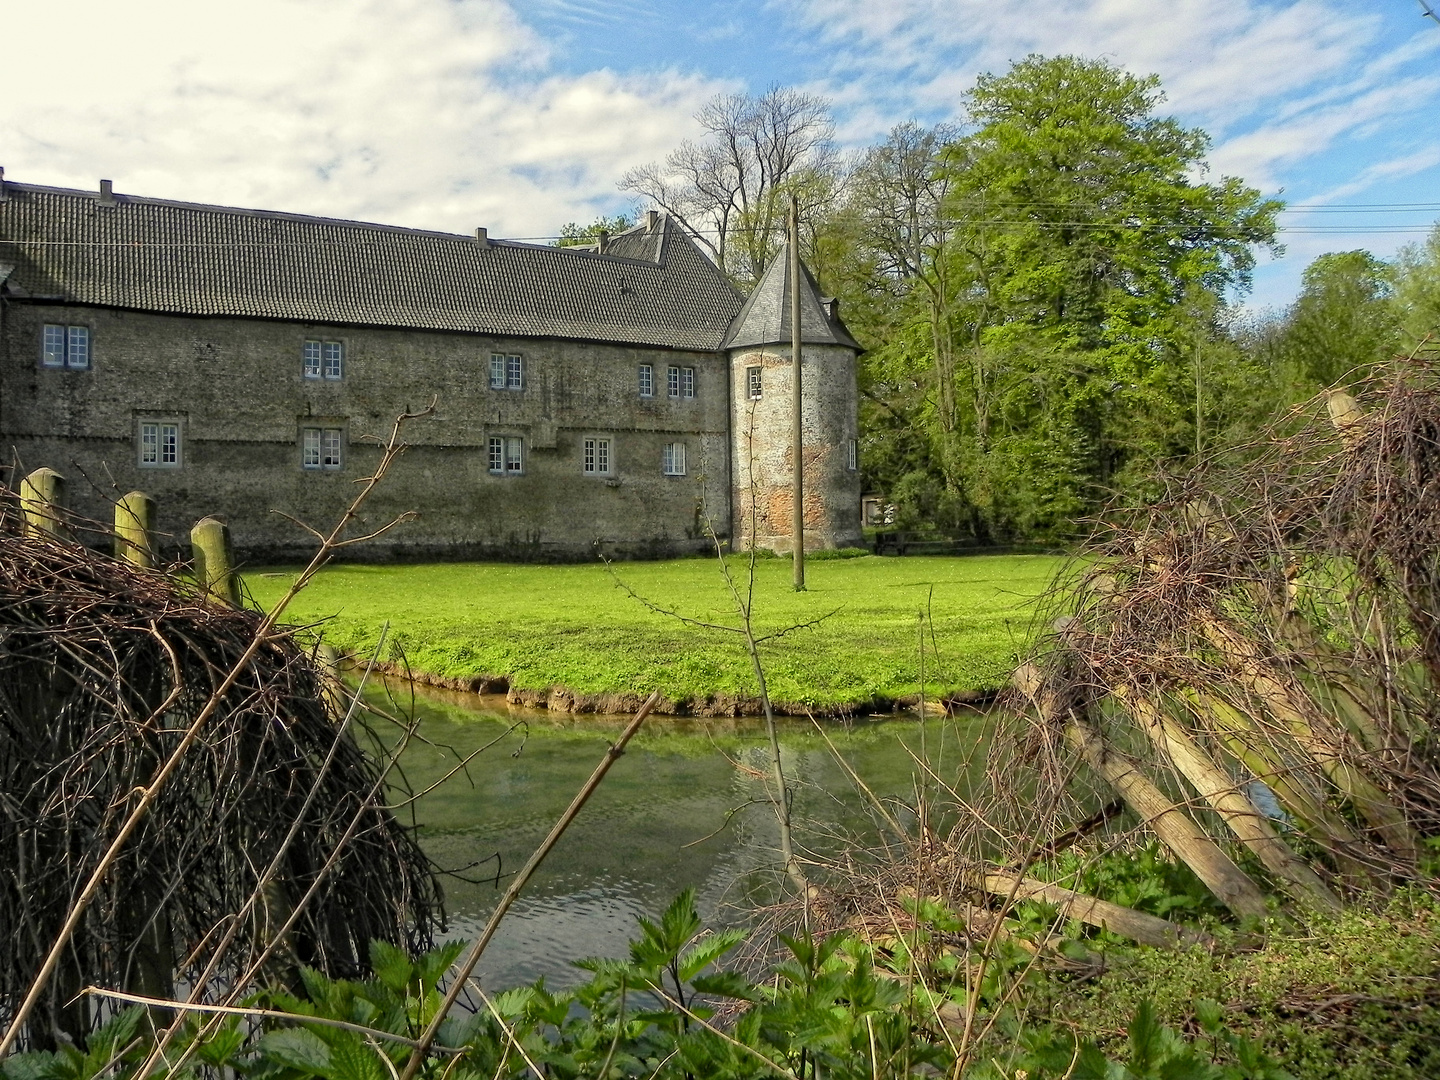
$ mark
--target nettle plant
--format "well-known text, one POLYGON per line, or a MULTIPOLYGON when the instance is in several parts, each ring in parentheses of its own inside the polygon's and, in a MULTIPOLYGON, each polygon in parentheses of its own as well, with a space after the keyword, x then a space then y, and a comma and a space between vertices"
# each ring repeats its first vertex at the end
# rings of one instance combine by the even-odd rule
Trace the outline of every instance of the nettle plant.
MULTIPOLYGON (((853 935, 780 936, 781 957, 758 982, 723 963, 747 937, 739 930, 706 931, 688 889, 654 921, 642 918, 627 957, 577 960, 590 977, 574 990, 550 991, 542 981, 492 995, 472 985, 469 1009, 447 1017, 420 1074, 426 1080, 498 1080, 537 1077, 559 1080, 617 1080, 621 1078, 736 1080, 787 1077, 793 1080, 864 1080, 961 1073, 976 1080, 1068 1078, 1075 1080, 1294 1080, 1250 1043, 1225 1031, 1218 1006, 1200 1004, 1201 1039, 1190 1043, 1157 1022, 1153 1008, 1145 1002, 1131 1024, 1127 1061, 1118 1062, 1066 1030, 999 1023, 989 1053, 956 1055, 956 1035, 939 1020, 946 997, 939 971, 921 968, 919 941, 880 952, 853 935)), ((236 1077, 245 1080, 395 1080, 415 1047, 415 1040, 443 1007, 446 978, 464 946, 454 942, 416 958, 380 941, 371 945, 372 978, 339 980, 305 968, 295 992, 263 991, 232 1016, 192 1016, 155 1075, 190 1078, 236 1077)), ((11 1055, 0 1067, 5 1080, 134 1080, 150 1054, 152 1029, 142 1008, 130 1008, 93 1033, 85 1047, 11 1055)), ((1001 1008, 1004 976, 977 989, 980 1008, 1001 1008)), ((940 922, 921 926, 916 935, 943 932, 953 916, 927 909, 940 922)))

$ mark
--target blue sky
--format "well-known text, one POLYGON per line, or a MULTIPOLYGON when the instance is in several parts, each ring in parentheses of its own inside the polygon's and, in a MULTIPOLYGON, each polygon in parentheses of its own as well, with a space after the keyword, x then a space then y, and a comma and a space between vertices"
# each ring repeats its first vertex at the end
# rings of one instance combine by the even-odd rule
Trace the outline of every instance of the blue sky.
POLYGON ((789 83, 832 99, 841 145, 863 148, 901 120, 955 120, 977 72, 999 71, 1029 52, 1081 54, 1162 77, 1174 115, 1211 133, 1213 174, 1232 174, 1289 201, 1285 257, 1261 264, 1250 304, 1279 307, 1293 297, 1303 265, 1322 251, 1364 247, 1386 256, 1440 219, 1440 28, 1414 0, 591 0, 258 0, 223 6, 186 0, 49 0, 0 0, 0 69, 6 73, 6 104, 0 111, 0 163, 13 180, 90 188, 103 175, 121 192, 349 217, 458 231, 486 224, 496 236, 549 236, 562 223, 630 208, 615 182, 627 168, 657 159, 696 130, 692 113, 713 94, 789 83))

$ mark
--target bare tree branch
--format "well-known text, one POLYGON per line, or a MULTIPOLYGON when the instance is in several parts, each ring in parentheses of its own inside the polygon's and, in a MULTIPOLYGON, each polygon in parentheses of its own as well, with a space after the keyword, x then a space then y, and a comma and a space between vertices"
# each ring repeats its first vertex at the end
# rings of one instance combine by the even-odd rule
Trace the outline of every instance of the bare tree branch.
POLYGON ((834 201, 843 171, 841 159, 833 144, 834 129, 826 99, 775 84, 759 97, 745 94, 716 95, 694 117, 707 134, 702 142, 685 141, 660 162, 632 169, 621 178, 619 188, 638 194, 673 216, 693 239, 710 253, 722 270, 740 280, 756 281, 784 236, 783 200, 793 189, 810 217, 834 201))

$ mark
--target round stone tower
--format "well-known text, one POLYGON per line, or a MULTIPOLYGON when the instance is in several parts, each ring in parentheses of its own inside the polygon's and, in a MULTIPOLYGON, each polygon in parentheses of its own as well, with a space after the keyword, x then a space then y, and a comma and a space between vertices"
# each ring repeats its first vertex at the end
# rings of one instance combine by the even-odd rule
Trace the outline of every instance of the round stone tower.
MULTIPOLYGON (((734 321, 724 343, 731 369, 732 493, 732 537, 737 550, 754 546, 788 554, 793 548, 793 374, 788 244, 776 255, 734 321)), ((807 268, 801 265, 801 311, 804 522, 806 550, 860 546, 862 539, 860 523, 861 484, 857 457, 858 411, 856 361, 860 348, 839 318, 837 302, 821 296, 807 268)))

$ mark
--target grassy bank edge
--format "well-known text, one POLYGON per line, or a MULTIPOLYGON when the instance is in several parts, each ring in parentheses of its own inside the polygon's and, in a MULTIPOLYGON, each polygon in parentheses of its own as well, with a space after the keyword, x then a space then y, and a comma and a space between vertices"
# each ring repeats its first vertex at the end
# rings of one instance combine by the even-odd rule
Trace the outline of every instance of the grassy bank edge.
MULTIPOLYGON (((505 694, 513 704, 571 712, 629 713, 656 687, 664 694, 663 712, 684 716, 754 715, 760 707, 740 636, 699 629, 642 607, 602 567, 493 564, 418 564, 386 567, 347 565, 325 571, 295 612, 341 654, 367 658, 387 622, 392 646, 383 658, 387 671, 450 690, 505 694)), ((790 586, 788 560, 762 560, 757 568, 756 607, 761 632, 825 616, 821 623, 762 646, 772 698, 785 714, 844 717, 912 708, 919 702, 918 616, 927 615, 924 700, 954 705, 983 703, 1004 684, 1031 631, 1033 600, 1049 582, 1062 560, 1040 556, 849 558, 812 567, 810 591, 797 595, 790 586)), ((696 620, 734 624, 714 561, 694 559, 620 566, 619 575, 638 593, 696 620)), ((287 569, 251 570, 246 582, 262 607, 286 581, 287 569)))
MULTIPOLYGON (((634 713, 649 695, 623 691, 586 693, 561 685, 533 688, 512 686, 506 675, 488 674, 463 677, 444 676, 389 661, 376 662, 376 672, 428 687, 482 695, 504 695, 508 704, 566 713, 622 716, 634 713)), ((936 686, 921 694, 917 691, 906 694, 873 696, 867 700, 820 705, 791 701, 772 701, 772 709, 777 715, 826 719, 850 719, 858 716, 922 710, 928 716, 951 714, 966 708, 980 708, 993 702, 1004 687, 1000 685, 975 689, 943 689, 936 686)), ((701 718, 757 717, 764 714, 759 696, 719 694, 673 697, 663 694, 653 712, 658 715, 701 718)), ((352 673, 366 668, 369 657, 349 654, 341 658, 342 667, 352 673)))

